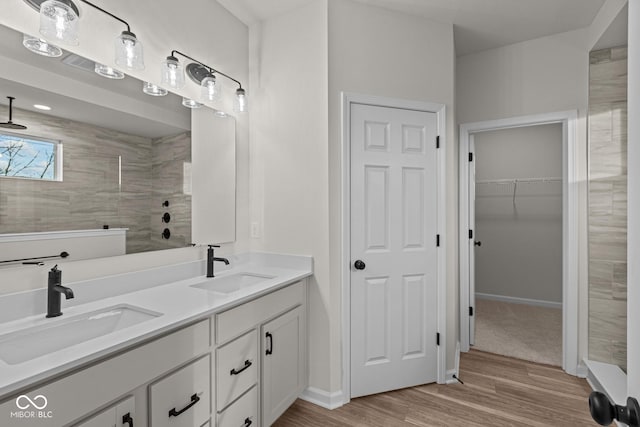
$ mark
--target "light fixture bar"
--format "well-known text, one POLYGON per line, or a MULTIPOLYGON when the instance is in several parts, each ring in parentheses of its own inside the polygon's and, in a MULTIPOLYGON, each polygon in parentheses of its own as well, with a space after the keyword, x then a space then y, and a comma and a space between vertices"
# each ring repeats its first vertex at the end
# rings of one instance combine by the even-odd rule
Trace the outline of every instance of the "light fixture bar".
POLYGON ((176 53, 194 62, 199 64, 208 69, 209 69, 212 74, 217 74, 221 75, 238 84, 239 88, 242 89, 242 85, 241 82, 226 74, 218 70, 214 69, 214 68, 183 53, 177 50, 172 50, 170 55, 174 58, 176 53))

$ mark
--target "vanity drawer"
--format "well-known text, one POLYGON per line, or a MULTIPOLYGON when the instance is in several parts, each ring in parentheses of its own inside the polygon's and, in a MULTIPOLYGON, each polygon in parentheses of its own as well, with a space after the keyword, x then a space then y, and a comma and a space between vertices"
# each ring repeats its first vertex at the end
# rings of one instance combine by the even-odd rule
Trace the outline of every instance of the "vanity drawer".
POLYGON ((257 426, 258 404, 258 387, 256 386, 249 391, 225 410, 225 411, 217 415, 217 427, 242 427, 257 426))
POLYGON ((257 330, 254 330, 235 340, 221 347, 216 350, 217 369, 216 374, 217 396, 217 411, 221 411, 230 403, 241 395, 252 386, 257 383, 258 374, 257 365, 258 365, 257 334, 257 330))
POLYGON ((304 289, 303 282, 298 282, 284 288, 216 315, 215 327, 217 331, 216 338, 217 343, 223 343, 263 322, 304 302, 304 289))
POLYGON ((199 427, 208 421, 211 410, 210 383, 210 369, 211 363, 209 354, 199 359, 158 381, 150 386, 150 425, 157 427, 199 427))

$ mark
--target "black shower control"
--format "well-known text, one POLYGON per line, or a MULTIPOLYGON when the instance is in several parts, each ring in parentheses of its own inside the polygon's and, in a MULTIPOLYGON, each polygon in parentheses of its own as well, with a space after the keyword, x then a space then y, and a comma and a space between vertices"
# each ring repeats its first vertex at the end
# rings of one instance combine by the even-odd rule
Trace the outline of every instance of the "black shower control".
POLYGON ((163 207, 169 207, 170 204, 168 200, 165 200, 162 204, 163 207))
POLYGON ((171 235, 170 229, 166 228, 165 228, 162 233, 162 238, 165 239, 170 239, 171 235))
POLYGON ((171 220, 171 215, 167 212, 165 212, 162 217, 163 224, 164 223, 169 223, 171 220))

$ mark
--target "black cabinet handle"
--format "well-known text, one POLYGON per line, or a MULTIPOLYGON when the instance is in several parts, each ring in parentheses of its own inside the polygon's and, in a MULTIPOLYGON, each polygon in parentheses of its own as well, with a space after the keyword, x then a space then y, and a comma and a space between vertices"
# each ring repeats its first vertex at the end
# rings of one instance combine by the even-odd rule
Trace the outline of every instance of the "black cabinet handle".
POLYGON ((252 362, 249 360, 245 360, 244 365, 240 370, 236 370, 235 368, 230 371, 230 375, 237 375, 241 373, 247 369, 251 366, 252 366, 252 362))
POLYGON ((482 243, 481 241, 474 241, 474 245, 476 246, 480 246, 479 247, 483 244, 482 243))
POLYGON ((180 415, 189 409, 193 406, 200 401, 200 397, 196 394, 191 395, 191 401, 189 404, 179 411, 178 411, 174 408, 169 411, 169 417, 175 416, 176 417, 180 415))
POLYGON ((126 413, 128 414, 123 415, 122 420, 122 425, 127 424, 130 426, 128 427, 132 427, 134 426, 133 422, 133 418, 132 418, 130 413, 126 413))
POLYGON ((244 422, 244 427, 248 427, 252 425, 252 421, 251 418, 247 417, 244 422))
POLYGON ((271 355, 273 352, 273 337, 271 333, 267 332, 265 336, 269 341, 269 346, 266 350, 265 354, 267 355, 271 355))
POLYGON ((361 260, 356 260, 354 264, 354 268, 357 270, 363 270, 366 268, 366 264, 361 260))

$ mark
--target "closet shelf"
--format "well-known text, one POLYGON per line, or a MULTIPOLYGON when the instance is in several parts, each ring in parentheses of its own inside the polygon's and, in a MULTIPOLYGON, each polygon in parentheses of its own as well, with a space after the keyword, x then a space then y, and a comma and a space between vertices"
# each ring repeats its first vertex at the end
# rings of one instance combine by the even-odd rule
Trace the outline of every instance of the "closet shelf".
POLYGON ((545 183, 562 182, 562 177, 540 177, 538 178, 519 178, 509 179, 487 180, 480 180, 476 181, 476 185, 487 184, 505 184, 528 183, 545 183))

